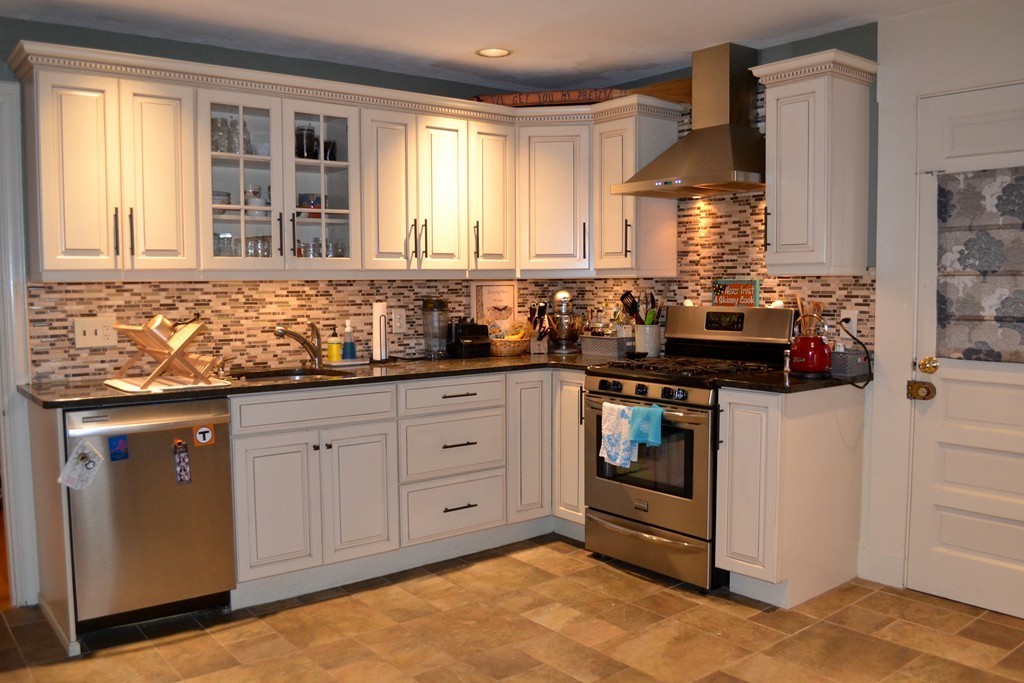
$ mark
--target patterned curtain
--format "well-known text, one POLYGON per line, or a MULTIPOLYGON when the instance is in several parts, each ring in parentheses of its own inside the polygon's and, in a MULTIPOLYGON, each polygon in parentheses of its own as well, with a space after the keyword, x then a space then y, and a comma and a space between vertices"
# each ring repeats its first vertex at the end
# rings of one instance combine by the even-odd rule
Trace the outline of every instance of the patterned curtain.
POLYGON ((940 357, 980 361, 1024 363, 1024 210, 1024 167, 939 175, 937 199, 938 236, 937 317, 936 353, 940 357))

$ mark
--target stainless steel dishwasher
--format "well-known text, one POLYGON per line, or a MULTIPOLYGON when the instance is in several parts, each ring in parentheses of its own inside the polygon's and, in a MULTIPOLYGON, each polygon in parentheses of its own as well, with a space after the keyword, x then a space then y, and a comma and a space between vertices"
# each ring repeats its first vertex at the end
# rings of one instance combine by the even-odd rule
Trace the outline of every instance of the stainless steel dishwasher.
POLYGON ((219 399, 167 403, 65 412, 67 454, 83 448, 82 440, 102 456, 90 485, 80 490, 68 489, 69 499, 76 621, 102 626, 230 603, 228 592, 235 587, 235 573, 228 401, 219 399))

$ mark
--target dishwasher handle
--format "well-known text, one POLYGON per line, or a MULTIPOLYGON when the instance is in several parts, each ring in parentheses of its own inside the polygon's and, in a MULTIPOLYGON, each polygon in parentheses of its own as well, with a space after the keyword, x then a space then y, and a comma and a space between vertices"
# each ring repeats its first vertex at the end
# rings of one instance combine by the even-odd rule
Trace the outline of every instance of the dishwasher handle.
POLYGON ((229 424, 230 418, 229 413, 213 414, 205 414, 171 415, 165 418, 149 417, 139 420, 126 419, 110 412, 93 413, 68 419, 66 433, 69 438, 82 438, 95 436, 129 434, 190 428, 202 425, 210 425, 229 424))

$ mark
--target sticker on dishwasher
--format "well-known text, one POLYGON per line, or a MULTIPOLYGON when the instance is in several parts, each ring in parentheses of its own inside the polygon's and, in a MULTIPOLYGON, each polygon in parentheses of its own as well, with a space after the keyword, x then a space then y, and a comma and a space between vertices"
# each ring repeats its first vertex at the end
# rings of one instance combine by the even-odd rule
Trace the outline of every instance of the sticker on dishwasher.
POLYGON ((128 459, 129 455, 126 435, 113 436, 108 438, 108 444, 110 456, 110 460, 113 462, 128 459))
POLYGON ((212 425, 201 425, 193 428, 194 444, 197 446, 213 445, 215 442, 215 433, 212 425))
POLYGON ((176 481, 179 484, 187 484, 191 483, 191 468, 187 446, 184 440, 175 438, 173 446, 176 481))
POLYGON ((91 484, 99 466, 103 460, 103 456, 84 439, 79 439, 68 457, 67 461, 58 478, 59 483, 76 490, 81 490, 86 488, 91 484))

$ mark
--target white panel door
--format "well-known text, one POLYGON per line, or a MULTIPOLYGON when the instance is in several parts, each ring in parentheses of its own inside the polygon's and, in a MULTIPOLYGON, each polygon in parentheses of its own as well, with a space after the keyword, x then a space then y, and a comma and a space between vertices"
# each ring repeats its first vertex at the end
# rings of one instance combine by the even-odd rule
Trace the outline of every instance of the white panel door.
POLYGON ((364 228, 364 268, 373 269, 406 270, 419 257, 420 235, 416 203, 416 115, 398 112, 361 110, 363 212, 364 228))
POLYGON ((58 72, 40 71, 37 78, 39 182, 42 264, 43 270, 96 270, 121 269, 119 223, 128 221, 119 208, 120 194, 118 96, 118 81, 112 78, 58 72))
POLYGON ((507 377, 508 449, 507 481, 508 485, 508 519, 510 523, 546 516, 551 513, 551 378, 548 370, 509 373, 507 377))
POLYGON ((122 207, 128 214, 128 256, 126 266, 137 269, 193 269, 198 266, 197 245, 195 130, 195 93, 192 87, 124 80, 120 82, 121 116, 122 188, 122 207))
POLYGON ((934 374, 916 370, 914 379, 934 384, 935 399, 915 401, 907 587, 1024 618, 1024 343, 1024 293, 1024 252, 1011 246, 1020 243, 1021 211, 1019 197, 1024 185, 1024 83, 921 99, 919 103, 919 270, 917 358, 938 357, 934 374))
POLYGON ((239 582, 322 565, 321 509, 320 496, 320 459, 317 452, 320 434, 314 430, 288 433, 237 438, 232 440, 236 549, 239 582))
POLYGON ((398 460, 397 429, 394 421, 344 427, 324 431, 321 460, 322 484, 324 563, 330 563, 397 549, 399 545, 398 460))
POLYGON ((590 176, 590 129, 586 126, 541 126, 521 128, 519 133, 519 210, 520 268, 524 270, 547 269, 585 269, 589 267, 588 227, 590 200, 589 180, 590 176))
POLYGON ((419 116, 418 121, 418 170, 417 181, 419 229, 421 233, 419 267, 423 269, 464 269, 468 267, 467 248, 467 213, 468 209, 467 158, 467 121, 437 117, 419 116))
POLYGON ((557 516, 580 524, 584 524, 584 460, 583 389, 584 373, 571 371, 552 371, 553 391, 554 460, 553 469, 553 513, 557 516))
POLYGON ((469 125, 469 198, 470 204, 469 221, 471 225, 470 240, 470 267, 477 270, 512 269, 515 265, 515 128, 509 125, 473 121, 469 125))
POLYGON ((610 193, 610 185, 624 183, 636 172, 636 119, 630 118, 601 123, 594 126, 594 230, 595 268, 633 268, 636 263, 635 239, 637 198, 627 195, 614 195, 610 193))

